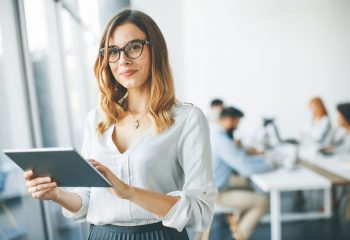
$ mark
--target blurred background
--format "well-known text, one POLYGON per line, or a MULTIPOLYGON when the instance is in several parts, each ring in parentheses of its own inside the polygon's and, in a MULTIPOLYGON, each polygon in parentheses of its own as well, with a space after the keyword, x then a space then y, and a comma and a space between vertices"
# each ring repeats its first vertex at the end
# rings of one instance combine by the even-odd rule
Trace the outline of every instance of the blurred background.
MULTIPOLYGON (((210 100, 220 98, 228 105, 232 105, 244 110, 245 116, 236 135, 248 144, 254 141, 264 118, 273 118, 284 138, 300 138, 312 119, 308 101, 315 96, 321 96, 328 110, 330 120, 335 126, 337 119, 336 104, 350 101, 350 0, 218 0, 214 1, 204 0, 130 0, 0 0, 0 170, 0 239, 86 239, 88 225, 80 223, 74 223, 62 217, 60 208, 49 202, 34 201, 25 191, 21 172, 3 154, 1 150, 11 148, 53 147, 73 146, 80 149, 84 121, 88 111, 99 103, 93 71, 93 64, 98 52, 98 42, 104 27, 110 17, 124 7, 143 11, 151 16, 158 24, 166 39, 178 99, 185 102, 192 102, 209 115, 210 100)), ((350 239, 349 224, 342 216, 304 222, 283 223, 283 239, 350 239)), ((251 239, 270 239, 270 226, 268 218, 260 224, 251 239)))

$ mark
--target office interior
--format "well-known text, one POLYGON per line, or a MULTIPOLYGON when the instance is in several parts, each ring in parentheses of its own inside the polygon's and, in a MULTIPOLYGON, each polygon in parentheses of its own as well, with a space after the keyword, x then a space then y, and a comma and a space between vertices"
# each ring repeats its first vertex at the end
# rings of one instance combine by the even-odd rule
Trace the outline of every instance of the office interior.
MULTIPOLYGON (((261 137, 265 130, 263 120, 273 119, 274 127, 272 135, 279 136, 272 148, 278 149, 283 139, 291 139, 286 151, 294 156, 292 165, 283 162, 276 171, 282 171, 271 180, 281 184, 277 192, 263 186, 264 177, 255 174, 249 180, 255 189, 269 200, 269 209, 262 218, 249 239, 284 239, 350 239, 350 219, 347 213, 350 202, 350 155, 321 155, 316 146, 306 141, 311 122, 310 99, 316 96, 322 98, 328 111, 332 129, 337 126, 337 103, 350 103, 350 0, 295 0, 291 1, 269 0, 264 1, 252 0, 213 1, 205 0, 162 0, 0 0, 0 217, 0 239, 57 240, 65 239, 78 240, 87 239, 89 225, 83 222, 75 222, 64 217, 59 206, 49 201, 37 201, 27 193, 21 170, 2 153, 4 149, 19 149, 51 147, 73 147, 80 150, 82 142, 84 121, 89 110, 98 105, 98 93, 93 72, 93 67, 102 31, 109 18, 124 7, 144 11, 156 21, 166 39, 177 97, 180 101, 192 103, 201 108, 206 115, 210 115, 210 100, 217 98, 222 99, 226 106, 234 106, 245 112, 235 136, 245 145, 265 150, 261 137), (301 200, 304 204, 301 210, 297 207, 301 200)), ((215 212, 209 239, 238 239, 232 232, 226 216, 231 214, 230 210, 215 212)), ((195 240, 197 235, 189 229, 190 238, 195 240)))

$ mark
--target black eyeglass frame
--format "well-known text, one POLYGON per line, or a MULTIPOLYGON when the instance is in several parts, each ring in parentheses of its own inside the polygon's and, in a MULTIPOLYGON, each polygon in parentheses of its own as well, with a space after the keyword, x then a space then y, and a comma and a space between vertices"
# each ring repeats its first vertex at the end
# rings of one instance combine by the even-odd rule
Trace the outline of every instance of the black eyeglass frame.
MULTIPOLYGON (((149 45, 152 43, 148 40, 144 40, 134 39, 136 40, 132 40, 125 45, 125 46, 121 48, 115 47, 117 46, 108 47, 108 50, 113 49, 117 50, 119 55, 118 56, 117 60, 110 62, 112 61, 108 61, 109 63, 113 63, 117 62, 120 58, 121 51, 122 52, 124 52, 125 56, 131 59, 135 59, 141 56, 143 52, 144 44, 149 45), (138 43, 142 44, 142 47, 141 52, 139 56, 133 58, 129 56, 125 50, 130 44, 134 44, 132 43, 138 43)), ((105 48, 101 48, 99 51, 99 52, 101 55, 103 57, 105 53, 105 48)))

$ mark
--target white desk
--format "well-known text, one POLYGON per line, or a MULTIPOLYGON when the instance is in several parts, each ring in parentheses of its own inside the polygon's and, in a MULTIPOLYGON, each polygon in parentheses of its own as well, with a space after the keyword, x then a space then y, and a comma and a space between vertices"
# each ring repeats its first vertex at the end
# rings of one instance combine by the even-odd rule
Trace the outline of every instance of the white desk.
POLYGON ((287 218, 287 216, 282 220, 293 220, 323 218, 329 218, 331 215, 331 182, 327 179, 301 166, 293 170, 279 169, 275 171, 261 174, 254 174, 251 178, 252 182, 265 192, 269 192, 270 194, 271 227, 271 240, 281 240, 281 210, 280 193, 284 191, 313 190, 324 190, 324 199, 325 209, 323 213, 311 213, 300 215, 302 214, 290 214, 287 218))
POLYGON ((306 149, 301 149, 300 154, 300 158, 304 161, 308 162, 320 168, 330 172, 334 174, 344 178, 350 181, 350 155, 346 156, 347 155, 337 155, 337 154, 333 156, 322 156, 324 155, 317 153, 314 149, 310 149, 304 148, 306 149))

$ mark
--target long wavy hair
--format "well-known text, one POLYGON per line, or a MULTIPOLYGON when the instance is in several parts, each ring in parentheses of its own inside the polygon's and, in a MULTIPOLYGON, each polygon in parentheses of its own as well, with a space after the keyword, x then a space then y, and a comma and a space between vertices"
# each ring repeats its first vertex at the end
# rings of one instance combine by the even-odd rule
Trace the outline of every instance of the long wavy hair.
MULTIPOLYGON (((159 28, 152 18, 142 12, 133 10, 123 10, 113 17, 106 26, 99 45, 99 49, 104 48, 107 53, 108 45, 108 41, 116 28, 124 23, 131 23, 137 26, 146 36, 150 42, 151 66, 150 87, 149 112, 156 126, 156 132, 158 133, 171 126, 174 122, 171 112, 171 107, 176 103, 174 86, 168 58, 168 53, 165 40, 159 28)), ((109 65, 107 54, 102 55, 98 54, 94 67, 94 72, 99 90, 100 104, 101 108, 104 113, 105 117, 104 121, 100 122, 97 127, 97 132, 101 135, 112 125, 117 123, 125 117, 127 106, 127 101, 124 101, 127 94, 127 89, 117 82, 113 75, 109 65)))
POLYGON ((327 111, 324 103, 320 97, 315 97, 311 99, 309 103, 310 107, 312 106, 313 110, 313 119, 311 120, 316 121, 320 119, 320 118, 324 116, 328 116, 328 112, 327 111))

